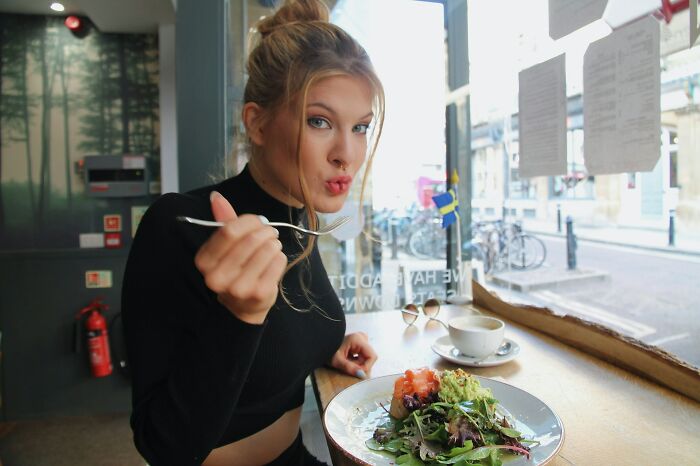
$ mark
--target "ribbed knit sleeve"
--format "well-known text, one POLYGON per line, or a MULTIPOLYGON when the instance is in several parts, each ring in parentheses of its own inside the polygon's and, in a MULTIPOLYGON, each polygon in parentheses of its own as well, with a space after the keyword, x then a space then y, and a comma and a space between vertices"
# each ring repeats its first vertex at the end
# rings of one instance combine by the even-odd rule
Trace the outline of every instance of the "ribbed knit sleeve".
POLYGON ((183 195, 168 194, 156 201, 143 217, 131 249, 125 272, 122 295, 122 307, 125 335, 133 382, 133 409, 131 421, 136 447, 151 466, 199 465, 216 445, 231 420, 266 325, 252 325, 239 320, 216 301, 216 297, 205 285, 193 262, 195 251, 212 231, 175 221, 177 215, 205 215, 197 203, 183 195))

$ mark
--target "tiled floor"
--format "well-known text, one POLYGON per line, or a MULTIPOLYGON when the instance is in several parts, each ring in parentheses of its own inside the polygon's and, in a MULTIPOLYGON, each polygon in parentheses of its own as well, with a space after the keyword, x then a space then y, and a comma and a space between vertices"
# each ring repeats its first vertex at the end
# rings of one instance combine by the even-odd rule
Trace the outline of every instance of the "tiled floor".
MULTIPOLYGON (((136 451, 133 445, 128 413, 113 415, 4 423, 0 423, 0 466, 146 466, 145 462, 136 451)), ((305 445, 316 457, 330 464, 330 459, 312 389, 307 385, 305 404, 303 408, 301 426, 305 445)))

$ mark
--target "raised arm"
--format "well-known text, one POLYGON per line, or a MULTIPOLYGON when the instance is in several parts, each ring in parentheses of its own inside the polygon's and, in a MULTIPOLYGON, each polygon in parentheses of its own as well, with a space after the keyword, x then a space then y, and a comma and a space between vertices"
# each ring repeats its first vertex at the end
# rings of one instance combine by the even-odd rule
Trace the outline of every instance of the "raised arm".
MULTIPOLYGON (((171 194, 161 197, 145 215, 133 244, 125 272, 122 301, 126 343, 133 376, 133 411, 131 420, 136 447, 151 466, 170 465, 199 465, 216 445, 230 420, 243 387, 265 326, 264 317, 255 323, 245 320, 251 310, 243 300, 231 301, 229 285, 216 292, 208 288, 212 280, 205 279, 195 265, 196 252, 218 237, 217 233, 208 237, 211 232, 174 221, 177 215, 198 213, 186 211, 189 207, 183 196, 171 194), (231 302, 234 309, 222 305, 223 300, 231 302)), ((232 261, 236 251, 229 248, 220 261, 232 261)), ((238 238, 239 246, 252 241, 245 235, 238 238)))

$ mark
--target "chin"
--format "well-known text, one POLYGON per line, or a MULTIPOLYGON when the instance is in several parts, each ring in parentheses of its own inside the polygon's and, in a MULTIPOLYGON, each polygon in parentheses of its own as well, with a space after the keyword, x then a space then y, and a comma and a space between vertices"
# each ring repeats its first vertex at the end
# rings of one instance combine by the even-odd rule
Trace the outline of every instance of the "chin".
POLYGON ((341 197, 343 198, 334 198, 315 206, 315 208, 318 213, 327 214, 335 213, 341 210, 344 204, 346 196, 341 197))

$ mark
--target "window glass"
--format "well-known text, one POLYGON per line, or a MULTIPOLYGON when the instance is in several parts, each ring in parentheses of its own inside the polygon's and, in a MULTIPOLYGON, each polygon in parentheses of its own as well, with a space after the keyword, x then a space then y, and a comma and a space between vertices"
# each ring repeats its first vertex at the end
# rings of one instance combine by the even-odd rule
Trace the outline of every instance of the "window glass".
POLYGON ((353 216, 354 230, 320 240, 320 249, 331 280, 348 313, 397 308, 408 302, 421 301, 431 297, 446 298, 446 282, 452 279, 451 274, 445 272, 446 235, 437 209, 432 200, 433 195, 445 192, 445 61, 443 6, 437 3, 394 0, 338 0, 332 10, 331 21, 342 27, 360 42, 367 51, 384 86, 386 95, 386 117, 381 139, 366 186, 360 210, 360 179, 342 212, 353 216), (391 22, 391 28, 387 28, 387 18, 401 18, 391 22))
MULTIPOLYGON (((661 54, 661 136, 658 162, 652 171, 593 176, 586 172, 582 113, 585 97, 582 92, 583 56, 589 44, 609 34, 611 28, 599 21, 554 42, 548 36, 548 0, 516 1, 470 0, 469 5, 469 49, 472 90, 473 206, 475 215, 482 219, 497 219, 522 225, 522 233, 532 238, 532 255, 546 254, 519 268, 497 242, 481 241, 495 260, 487 264, 486 285, 508 299, 548 307, 561 314, 569 314, 600 323, 618 332, 666 350, 695 365, 700 365, 697 342, 700 337, 700 323, 692 316, 700 296, 700 189, 694 181, 700 174, 697 154, 700 141, 700 47, 661 54), (567 174, 559 176, 524 179, 518 176, 518 72, 562 53, 566 53, 567 107, 567 174)), ((672 21, 688 21, 688 16, 678 14, 672 21)), ((504 234, 513 234, 511 229, 503 228, 504 234)), ((492 224, 490 232, 501 226, 492 224)))

